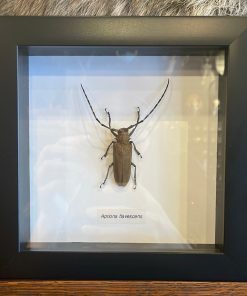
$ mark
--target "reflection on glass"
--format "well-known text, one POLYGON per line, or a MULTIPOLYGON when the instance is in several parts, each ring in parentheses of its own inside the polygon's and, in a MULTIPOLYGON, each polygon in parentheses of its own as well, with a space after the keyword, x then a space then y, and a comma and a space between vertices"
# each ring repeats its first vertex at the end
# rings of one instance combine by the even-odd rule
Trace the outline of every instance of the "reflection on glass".
POLYGON ((30 182, 31 222, 31 242, 69 242, 168 243, 189 244, 215 244, 217 168, 220 164, 217 154, 217 145, 220 140, 217 132, 222 128, 218 119, 218 109, 221 103, 219 96, 219 76, 225 74, 224 53, 204 56, 193 55, 177 56, 141 56, 136 49, 123 55, 119 48, 114 56, 29 56, 29 82, 30 182), (80 88, 81 82, 85 88, 97 115, 103 122, 107 123, 106 107, 112 115, 112 127, 117 128, 128 126, 136 120, 136 108, 140 107, 142 117, 149 112, 163 91, 169 77, 170 86, 161 104, 148 120, 138 127, 132 138, 143 156, 142 160, 133 153, 133 161, 137 166, 137 189, 133 191, 133 179, 124 187, 120 187, 115 184, 112 174, 103 189, 99 187, 112 160, 112 152, 104 161, 99 160, 114 137, 95 121, 80 88), (121 220, 120 215, 131 217, 121 220))

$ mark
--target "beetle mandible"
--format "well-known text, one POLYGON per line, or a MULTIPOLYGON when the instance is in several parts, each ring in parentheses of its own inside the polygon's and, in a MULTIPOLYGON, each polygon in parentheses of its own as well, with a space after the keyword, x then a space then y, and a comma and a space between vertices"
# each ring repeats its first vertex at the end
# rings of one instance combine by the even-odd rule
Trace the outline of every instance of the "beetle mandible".
POLYGON ((140 121, 140 109, 141 108, 137 107, 137 119, 136 123, 131 125, 126 128, 115 129, 111 127, 111 116, 108 110, 105 108, 108 118, 108 126, 104 124, 100 121, 96 115, 89 99, 81 83, 81 88, 92 112, 94 117, 99 124, 103 127, 109 129, 112 134, 114 135, 115 139, 111 142, 107 148, 105 154, 100 158, 102 159, 107 156, 110 148, 113 144, 113 162, 109 166, 105 178, 103 182, 100 186, 100 189, 104 185, 108 177, 110 169, 113 167, 114 175, 115 182, 120 186, 125 186, 129 181, 131 173, 131 166, 135 167, 134 168, 134 189, 136 189, 137 182, 136 181, 136 165, 132 161, 132 145, 137 155, 142 158, 141 153, 137 149, 133 141, 131 141, 131 137, 135 131, 138 125, 144 122, 151 114, 157 107, 163 98, 168 88, 169 84, 169 78, 165 89, 160 98, 148 114, 140 121))

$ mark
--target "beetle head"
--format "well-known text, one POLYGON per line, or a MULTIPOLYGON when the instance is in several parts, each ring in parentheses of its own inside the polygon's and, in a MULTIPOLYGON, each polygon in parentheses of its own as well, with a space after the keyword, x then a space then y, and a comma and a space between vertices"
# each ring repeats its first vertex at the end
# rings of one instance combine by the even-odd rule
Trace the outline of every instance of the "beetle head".
POLYGON ((117 141, 122 143, 127 142, 129 142, 129 137, 128 128, 122 128, 118 130, 117 141))

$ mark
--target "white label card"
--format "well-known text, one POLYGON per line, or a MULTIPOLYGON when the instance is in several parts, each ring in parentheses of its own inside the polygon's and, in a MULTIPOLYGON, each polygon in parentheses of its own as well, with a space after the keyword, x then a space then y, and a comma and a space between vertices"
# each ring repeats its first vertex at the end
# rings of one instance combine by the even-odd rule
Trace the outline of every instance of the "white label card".
POLYGON ((97 212, 97 220, 98 224, 144 224, 146 219, 146 216, 144 211, 140 209, 126 209, 128 208, 120 209, 113 208, 111 209, 107 208, 105 209, 98 209, 97 212))

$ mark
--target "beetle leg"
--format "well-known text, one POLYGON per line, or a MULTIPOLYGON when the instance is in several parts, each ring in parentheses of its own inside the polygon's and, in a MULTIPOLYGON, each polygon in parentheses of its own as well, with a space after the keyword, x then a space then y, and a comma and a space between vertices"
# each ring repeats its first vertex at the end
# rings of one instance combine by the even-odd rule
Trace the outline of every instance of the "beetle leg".
POLYGON ((142 159, 142 156, 140 152, 138 151, 133 141, 129 142, 133 145, 134 149, 138 156, 140 156, 142 159))
POLYGON ((115 143, 115 141, 112 141, 108 147, 105 153, 101 158, 101 160, 105 157, 106 157, 110 148, 113 143, 115 143))
POLYGON ((105 112, 107 113, 109 121, 109 125, 108 123, 110 130, 111 128, 111 119, 110 112, 106 110, 108 109, 105 108, 105 112))
POLYGON ((141 108, 137 107, 137 120, 136 124, 134 128, 130 133, 130 137, 132 135, 137 127, 138 122, 139 124, 140 116, 140 109, 141 108))
POLYGON ((108 177, 110 168, 113 166, 113 162, 111 165, 109 165, 106 176, 103 182, 100 186, 101 189, 103 184, 104 185, 108 177))
POLYGON ((106 114, 107 112, 109 123, 108 121, 109 128, 112 134, 116 137, 117 135, 116 131, 118 131, 116 129, 112 128, 111 127, 111 117, 110 113, 107 109, 106 107, 105 109, 106 114))
POLYGON ((132 161, 131 164, 134 168, 134 185, 133 189, 136 189, 137 184, 136 179, 136 166, 132 161))

